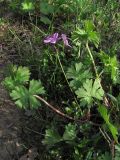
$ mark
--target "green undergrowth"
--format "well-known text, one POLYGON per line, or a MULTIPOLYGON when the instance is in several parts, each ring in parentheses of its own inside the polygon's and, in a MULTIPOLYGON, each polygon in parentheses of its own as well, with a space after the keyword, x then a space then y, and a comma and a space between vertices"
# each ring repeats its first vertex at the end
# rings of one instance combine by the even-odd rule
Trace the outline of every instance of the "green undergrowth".
POLYGON ((9 43, 8 47, 13 48, 12 53, 9 53, 13 65, 9 66, 6 77, 3 83, 8 90, 11 98, 19 108, 26 110, 39 111, 45 121, 46 118, 48 123, 45 123, 41 132, 43 136, 40 136, 41 145, 45 146, 45 154, 49 156, 43 159, 76 160, 118 160, 120 156, 120 147, 119 143, 120 125, 119 126, 120 118, 120 83, 119 52, 120 24, 119 1, 109 0, 98 1, 94 0, 46 0, 40 1, 24 0, 20 1, 15 0, 5 4, 8 10, 13 13, 13 19, 9 20, 5 17, 5 21, 1 20, 1 26, 7 25, 7 33, 5 39, 6 44, 9 43), (17 20, 17 22, 13 27, 13 23, 17 20))

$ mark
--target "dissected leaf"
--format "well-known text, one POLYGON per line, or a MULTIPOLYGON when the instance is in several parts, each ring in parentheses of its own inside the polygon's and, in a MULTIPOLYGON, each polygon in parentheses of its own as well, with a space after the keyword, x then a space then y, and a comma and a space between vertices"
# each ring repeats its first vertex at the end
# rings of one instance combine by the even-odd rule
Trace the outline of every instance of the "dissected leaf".
POLYGON ((103 89, 102 89, 98 79, 96 79, 93 83, 93 80, 88 80, 90 79, 86 80, 87 81, 83 83, 83 87, 80 88, 75 92, 79 99, 80 97, 81 101, 81 104, 82 106, 87 105, 92 105, 92 104, 94 100, 94 98, 100 100, 102 100, 104 95, 104 93, 103 89))
POLYGON ((44 87, 42 85, 41 81, 33 80, 30 81, 29 89, 29 93, 30 95, 39 94, 44 94, 45 92, 44 87))
POLYGON ((17 69, 17 66, 12 66, 9 72, 10 72, 10 76, 5 78, 4 82, 3 83, 8 90, 12 90, 17 86, 26 84, 29 80, 30 76, 30 72, 28 68, 26 67, 19 66, 17 69))
POLYGON ((95 27, 92 21, 88 20, 87 19, 84 23, 84 28, 83 29, 79 28, 76 29, 76 31, 74 31, 72 37, 73 37, 73 41, 77 43, 77 42, 81 41, 79 42, 85 42, 85 44, 88 40, 88 42, 92 42, 97 48, 100 41, 100 37, 99 34, 95 31, 95 27))
POLYGON ((81 88, 81 86, 86 79, 92 78, 92 75, 90 71, 85 69, 84 68, 82 63, 76 63, 75 66, 70 67, 68 70, 66 75, 68 76, 66 77, 72 81, 70 81, 70 85, 73 89, 77 90, 80 86, 81 88))
POLYGON ((70 141, 75 139, 76 137, 76 126, 71 124, 70 122, 65 128, 65 131, 63 135, 63 140, 70 141))
POLYGON ((57 143, 61 141, 63 139, 61 137, 55 129, 51 128, 52 129, 47 129, 45 135, 45 139, 41 142, 43 142, 43 144, 50 146, 52 146, 57 143))
POLYGON ((15 73, 15 81, 21 83, 19 84, 24 84, 29 81, 30 76, 30 72, 28 68, 26 67, 19 66, 15 73))
POLYGON ((100 84, 100 83, 99 79, 96 79, 93 84, 92 93, 92 97, 93 97, 99 100, 102 100, 104 95, 104 92, 100 84))
POLYGON ((21 108, 27 108, 29 105, 29 94, 27 89, 23 86, 18 86, 20 87, 15 87, 15 88, 10 94, 10 95, 15 102, 16 105, 21 108))
POLYGON ((36 108, 39 106, 40 106, 40 102, 38 101, 34 95, 39 94, 44 94, 45 92, 44 88, 43 88, 41 83, 40 81, 32 80, 30 82, 29 89, 28 89, 23 86, 18 86, 14 88, 14 91, 13 89, 10 95, 15 102, 16 105, 21 108, 28 108, 30 107, 31 109, 36 108))
POLYGON ((44 88, 41 83, 41 81, 33 80, 30 81, 29 90, 29 96, 30 108, 38 108, 36 107, 40 106, 40 102, 35 98, 37 97, 34 97, 34 95, 39 94, 44 94, 45 92, 44 88))

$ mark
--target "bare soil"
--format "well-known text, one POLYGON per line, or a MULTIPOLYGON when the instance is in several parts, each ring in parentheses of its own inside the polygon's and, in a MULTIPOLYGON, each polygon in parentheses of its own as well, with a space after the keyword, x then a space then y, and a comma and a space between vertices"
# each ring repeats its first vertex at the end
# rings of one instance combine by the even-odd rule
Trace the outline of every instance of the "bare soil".
POLYGON ((24 116, 22 111, 16 107, 14 103, 11 101, 7 91, 6 90, 2 84, 2 82, 4 78, 4 74, 7 63, 8 65, 8 60, 6 55, 3 51, 3 48, 1 48, 0 57, 0 160, 34 160, 37 155, 37 150, 35 147, 27 148, 26 147, 22 139, 22 136, 25 136, 22 133, 24 129, 23 125, 22 125, 24 121, 24 116))

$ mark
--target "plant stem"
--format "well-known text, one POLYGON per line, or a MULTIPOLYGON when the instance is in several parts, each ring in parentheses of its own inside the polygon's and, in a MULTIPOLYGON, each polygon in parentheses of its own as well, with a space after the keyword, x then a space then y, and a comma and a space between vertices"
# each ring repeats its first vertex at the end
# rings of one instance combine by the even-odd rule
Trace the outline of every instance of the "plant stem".
POLYGON ((70 120, 74 120, 75 119, 65 114, 59 110, 57 109, 46 101, 46 100, 39 96, 35 95, 33 96, 35 97, 41 101, 51 109, 55 112, 63 117, 64 117, 70 120))
MULTIPOLYGON (((58 61, 60 65, 62 71, 66 81, 70 89, 71 93, 72 93, 74 98, 77 105, 79 106, 79 105, 73 91, 69 84, 67 77, 64 70, 61 62, 60 59, 57 49, 55 48, 57 56, 58 61)), ((80 108, 81 112, 83 111, 81 110, 80 108)))
MULTIPOLYGON (((72 117, 67 115, 58 109, 56 109, 60 107, 55 107, 49 103, 44 99, 41 97, 37 95, 34 95, 34 97, 35 97, 42 102, 47 106, 53 111, 59 115, 72 121, 76 122, 80 124, 82 124, 86 122, 88 122, 88 119, 84 119, 84 117, 83 117, 80 119, 76 119, 72 117), (82 120, 83 119, 85 120, 82 120)), ((91 121, 89 121, 90 123, 95 126, 101 126, 101 124, 98 124, 91 121)))
MULTIPOLYGON (((99 83, 102 89, 104 90, 101 84, 100 77, 97 71, 97 70, 93 56, 88 44, 88 41, 86 44, 86 47, 88 51, 90 57, 93 64, 94 69, 96 76, 99 81, 99 83)), ((109 106, 109 102, 106 96, 105 97, 104 102, 107 107, 109 106)))
POLYGON ((89 47, 88 42, 86 43, 86 47, 88 51, 90 57, 93 64, 94 70, 97 78, 99 79, 99 74, 98 76, 97 70, 93 56, 89 47))

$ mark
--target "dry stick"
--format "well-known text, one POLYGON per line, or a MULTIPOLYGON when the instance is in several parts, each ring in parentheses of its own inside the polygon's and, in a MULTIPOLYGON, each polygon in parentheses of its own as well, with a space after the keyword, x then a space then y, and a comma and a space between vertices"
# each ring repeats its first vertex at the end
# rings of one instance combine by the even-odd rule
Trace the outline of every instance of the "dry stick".
POLYGON ((63 117, 64 117, 70 120, 75 120, 75 119, 65 114, 54 107, 41 97, 36 95, 33 96, 35 97, 41 101, 51 109, 55 112, 63 117))
MULTIPOLYGON (((46 101, 46 100, 41 97, 37 95, 34 95, 34 97, 35 97, 41 101, 51 109, 56 113, 61 116, 70 120, 81 123, 84 123, 88 121, 88 119, 84 120, 76 119, 67 115, 59 110, 57 109, 46 101)), ((92 125, 97 126, 102 126, 99 124, 95 123, 91 121, 89 121, 92 125)))

